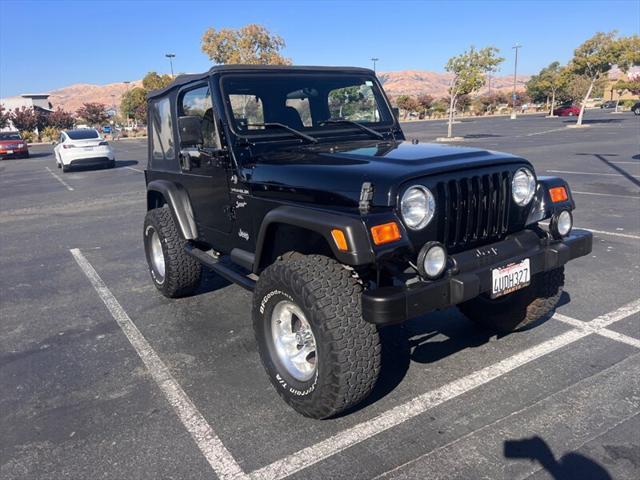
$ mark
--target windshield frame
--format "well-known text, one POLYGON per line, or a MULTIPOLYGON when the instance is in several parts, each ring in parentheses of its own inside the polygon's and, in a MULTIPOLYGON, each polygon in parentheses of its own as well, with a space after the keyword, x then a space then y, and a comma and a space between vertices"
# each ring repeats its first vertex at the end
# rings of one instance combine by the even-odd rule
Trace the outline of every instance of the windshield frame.
MULTIPOLYGON (((227 120, 228 129, 236 138, 267 141, 283 141, 300 140, 291 133, 284 130, 280 131, 267 129, 242 131, 238 131, 230 98, 225 87, 225 80, 236 78, 242 79, 248 76, 257 77, 261 76, 276 77, 308 76, 310 77, 327 76, 360 78, 365 81, 372 81, 371 85, 374 96, 381 118, 387 116, 388 120, 383 120, 375 123, 363 122, 364 125, 374 130, 381 128, 388 131, 393 129, 396 125, 397 121, 385 92, 377 78, 371 74, 336 71, 316 72, 294 72, 290 73, 257 71, 257 72, 236 72, 219 75, 218 81, 220 95, 227 120)), ((367 133, 355 125, 349 125, 345 122, 341 124, 308 127, 299 130, 322 141, 330 138, 334 140, 336 136, 342 133, 367 135, 367 133)))

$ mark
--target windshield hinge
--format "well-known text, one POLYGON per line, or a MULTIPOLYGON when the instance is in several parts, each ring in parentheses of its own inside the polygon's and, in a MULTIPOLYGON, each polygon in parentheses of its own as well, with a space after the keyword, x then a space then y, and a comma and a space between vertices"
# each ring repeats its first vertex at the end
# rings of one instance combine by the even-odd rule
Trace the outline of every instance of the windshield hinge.
POLYGON ((370 208, 370 203, 373 197, 374 189, 373 185, 369 182, 364 182, 362 185, 360 194, 359 205, 359 209, 361 214, 365 214, 369 212, 370 208))

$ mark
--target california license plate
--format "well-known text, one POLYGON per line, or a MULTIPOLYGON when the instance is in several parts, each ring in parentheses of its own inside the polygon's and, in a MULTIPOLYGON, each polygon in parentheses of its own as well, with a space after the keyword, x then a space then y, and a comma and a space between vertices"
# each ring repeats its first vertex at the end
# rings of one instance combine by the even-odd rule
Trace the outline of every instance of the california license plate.
POLYGON ((492 270, 492 292, 491 297, 494 298, 505 295, 522 288, 530 284, 531 275, 530 262, 528 258, 523 261, 492 270))
POLYGON ((87 146, 89 147, 84 147, 84 150, 87 151, 92 151, 93 149, 93 147, 91 146, 87 146))
POLYGON ((15 152, 12 150, 7 150, 7 154, 12 154, 15 152))

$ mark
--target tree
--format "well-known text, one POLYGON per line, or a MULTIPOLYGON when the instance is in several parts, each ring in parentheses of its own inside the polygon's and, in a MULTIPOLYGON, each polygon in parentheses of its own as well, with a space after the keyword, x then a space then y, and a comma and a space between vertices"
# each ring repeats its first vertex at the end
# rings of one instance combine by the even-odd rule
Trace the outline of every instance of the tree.
POLYGON ((574 56, 568 67, 571 73, 585 78, 589 81, 589 85, 583 98, 577 125, 582 125, 584 111, 596 82, 604 78, 611 68, 616 64, 622 71, 626 72, 630 66, 640 63, 640 41, 638 36, 616 39, 617 32, 613 31, 608 33, 599 32, 579 46, 574 52, 574 56))
POLYGON ((4 106, 0 105, 0 129, 2 129, 8 127, 10 123, 11 119, 11 113, 10 111, 5 109, 4 106))
POLYGON ((431 107, 435 99, 431 96, 427 94, 422 94, 417 97, 417 103, 421 110, 422 115, 426 115, 429 110, 431 107))
POLYGON ((55 111, 50 113, 47 117, 47 126, 52 127, 58 130, 71 129, 75 123, 75 119, 71 113, 65 111, 58 107, 55 111))
POLYGON ((270 64, 287 65, 291 64, 291 60, 282 56, 280 52, 286 45, 284 39, 276 34, 271 33, 268 29, 261 25, 255 24, 250 24, 238 29, 225 29, 217 30, 210 28, 202 35, 201 50, 214 62, 220 64, 270 64))
POLYGON ((418 109, 419 105, 416 99, 408 95, 399 95, 396 100, 396 104, 400 109, 404 111, 404 118, 406 118, 409 113, 414 112, 418 109))
POLYGON ((124 93, 120 105, 120 112, 126 119, 133 118, 138 120, 136 113, 141 105, 146 105, 146 98, 147 92, 144 88, 136 87, 124 93))
POLYGON ((450 97, 449 104, 448 138, 452 138, 452 129, 457 99, 461 95, 468 95, 478 90, 484 86, 486 82, 486 74, 495 71, 497 67, 504 59, 500 57, 497 57, 498 49, 494 47, 486 47, 477 51, 472 45, 469 50, 460 55, 450 58, 445 67, 445 70, 453 74, 449 90, 450 97))
MULTIPOLYGON (((145 76, 142 81, 143 88, 148 92, 154 90, 161 89, 169 85, 173 80, 171 76, 167 74, 160 75, 154 71, 149 71, 145 76)), ((132 91, 136 90, 135 87, 132 91)))
POLYGON ((84 103, 82 107, 76 111, 77 116, 85 120, 89 124, 93 126, 99 125, 103 123, 108 120, 109 116, 106 112, 106 105, 99 103, 84 103))
POLYGON ((551 100, 549 112, 550 117, 554 116, 553 112, 555 108, 556 98, 558 93, 565 85, 563 73, 564 69, 556 60, 541 70, 538 75, 532 76, 526 85, 527 93, 533 100, 539 102, 545 100, 549 107, 549 99, 551 100))
POLYGON ((23 132, 31 132, 36 129, 38 124, 38 120, 33 108, 24 106, 19 109, 18 108, 14 109, 11 115, 11 119, 13 124, 18 131, 23 132))

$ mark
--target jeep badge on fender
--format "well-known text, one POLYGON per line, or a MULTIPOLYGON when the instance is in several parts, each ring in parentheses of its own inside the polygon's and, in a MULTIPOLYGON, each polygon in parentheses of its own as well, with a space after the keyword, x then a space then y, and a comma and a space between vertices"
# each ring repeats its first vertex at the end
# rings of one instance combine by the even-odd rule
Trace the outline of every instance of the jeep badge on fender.
POLYGON ((478 149, 407 142, 380 83, 371 70, 359 68, 227 65, 214 67, 206 73, 180 76, 168 87, 148 94, 149 159, 146 174, 148 211, 144 224, 144 245, 152 281, 161 293, 172 298, 191 295, 199 288, 203 266, 253 292, 253 325, 261 359, 275 389, 298 413, 315 418, 329 418, 351 407, 370 395, 381 369, 380 327, 455 305, 470 319, 492 329, 510 333, 552 312, 561 294, 564 281, 564 263, 591 252, 592 238, 589 232, 572 232, 574 202, 567 182, 557 177, 538 177, 530 162, 517 156, 478 149))

